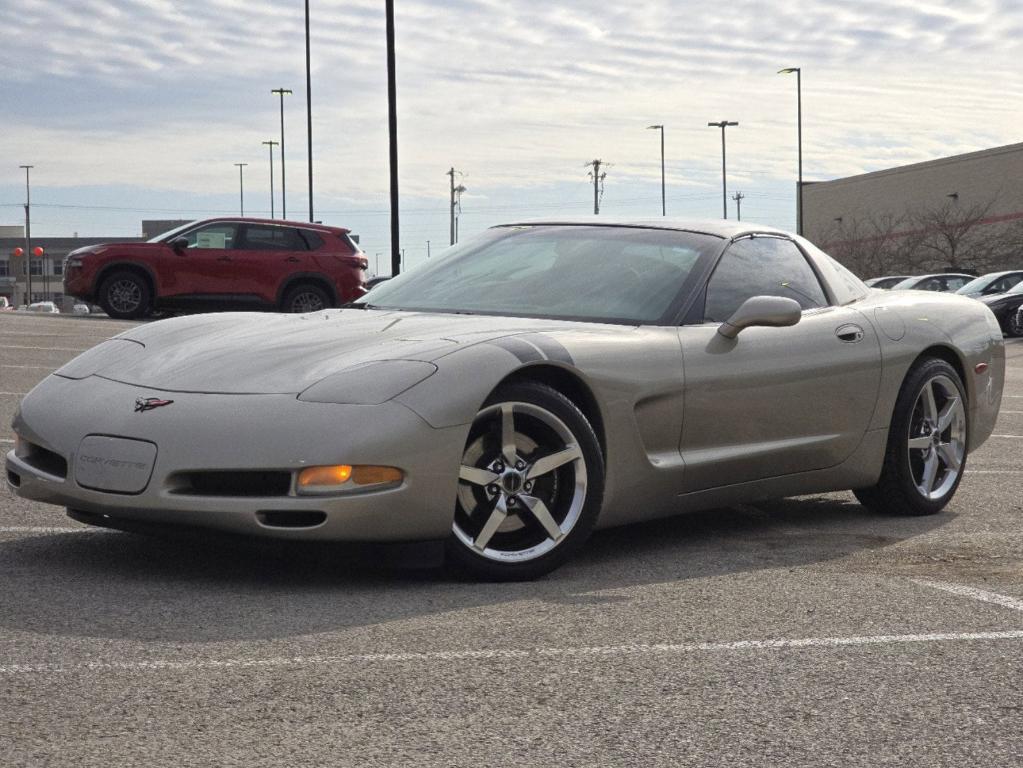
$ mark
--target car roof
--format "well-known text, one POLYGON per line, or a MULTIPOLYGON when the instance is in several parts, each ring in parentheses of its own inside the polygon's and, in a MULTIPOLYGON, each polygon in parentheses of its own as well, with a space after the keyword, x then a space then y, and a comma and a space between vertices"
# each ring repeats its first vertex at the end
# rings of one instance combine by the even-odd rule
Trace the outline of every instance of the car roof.
POLYGON ((254 224, 260 224, 296 227, 327 232, 335 234, 348 234, 351 230, 347 228, 326 225, 301 221, 278 219, 264 219, 247 217, 226 216, 197 220, 194 224, 201 224, 215 222, 232 222, 254 224))
POLYGON ((577 217, 537 218, 514 221, 497 226, 582 226, 604 226, 613 227, 662 229, 693 232, 712 235, 726 239, 731 239, 749 234, 774 234, 791 237, 791 232, 764 225, 728 220, 705 220, 671 217, 625 218, 593 215, 586 217, 577 217))
POLYGON ((912 276, 912 279, 921 280, 936 277, 966 277, 972 279, 976 277, 976 276, 965 273, 955 273, 943 272, 941 273, 934 273, 916 276, 912 276))
POLYGON ((988 278, 994 280, 1006 275, 1015 274, 1019 274, 1023 273, 1023 270, 1005 270, 1005 271, 986 273, 980 276, 982 278, 988 278))

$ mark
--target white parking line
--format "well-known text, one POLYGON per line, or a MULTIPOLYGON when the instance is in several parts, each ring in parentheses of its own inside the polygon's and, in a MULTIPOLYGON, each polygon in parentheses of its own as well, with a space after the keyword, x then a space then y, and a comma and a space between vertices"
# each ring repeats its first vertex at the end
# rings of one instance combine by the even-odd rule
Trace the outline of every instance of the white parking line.
POLYGON ((38 350, 47 351, 83 352, 91 348, 75 348, 53 347, 30 346, 10 345, 5 344, 2 348, 7 349, 38 350))
POLYGON ((26 369, 30 369, 53 370, 53 366, 20 365, 0 364, 0 368, 26 369))
POLYGON ((1014 610, 1023 612, 1023 600, 976 588, 957 584, 933 581, 925 579, 913 579, 914 583, 972 599, 999 605, 1014 610))
POLYGON ((998 438, 1021 439, 1023 439, 1023 435, 1003 434, 993 434, 989 437, 998 438))
POLYGON ((18 392, 0 391, 0 395, 19 396, 23 396, 27 394, 26 392, 18 392))
POLYGON ((167 660, 112 662, 87 662, 69 665, 51 664, 13 664, 0 667, 1 675, 36 674, 70 674, 92 672, 184 671, 210 669, 253 668, 419 662, 479 661, 560 657, 612 657, 661 654, 674 655, 786 650, 812 648, 833 648, 913 643, 1023 640, 1023 630, 937 633, 735 641, 728 642, 641 644, 580 647, 546 647, 527 649, 487 649, 477 650, 362 654, 256 658, 167 660))
POLYGON ((1023 411, 1009 410, 1004 410, 1004 409, 999 411, 1000 414, 1023 414, 1023 411))
POLYGON ((50 527, 42 526, 5 526, 0 528, 0 533, 37 534, 60 533, 94 532, 100 530, 92 527, 60 527, 54 526, 50 527))

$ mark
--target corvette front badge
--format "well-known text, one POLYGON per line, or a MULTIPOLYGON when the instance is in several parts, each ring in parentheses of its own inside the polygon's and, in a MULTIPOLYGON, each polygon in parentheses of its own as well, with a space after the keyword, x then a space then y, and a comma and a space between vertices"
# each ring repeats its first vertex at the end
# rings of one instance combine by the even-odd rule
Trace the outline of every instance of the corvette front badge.
POLYGON ((153 397, 147 398, 140 397, 135 399, 134 412, 143 412, 172 404, 173 400, 162 399, 153 397))

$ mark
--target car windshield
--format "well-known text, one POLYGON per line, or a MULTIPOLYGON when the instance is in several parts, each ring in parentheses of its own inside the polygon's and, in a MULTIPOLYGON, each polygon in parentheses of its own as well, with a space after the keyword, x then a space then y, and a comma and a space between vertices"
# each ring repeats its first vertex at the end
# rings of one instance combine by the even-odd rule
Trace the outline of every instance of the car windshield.
POLYGON ((891 290, 909 289, 918 282, 925 278, 918 276, 913 276, 905 279, 891 286, 891 290))
POLYGON ((989 275, 985 275, 972 280, 956 291, 956 293, 965 294, 982 291, 988 284, 994 281, 994 278, 989 275))
POLYGON ((1023 293, 1023 281, 1015 284, 1012 288, 1007 291, 1007 293, 1011 293, 1016 294, 1023 293))
POLYGON ((199 221, 191 221, 166 232, 164 232, 146 241, 148 243, 156 243, 168 241, 176 235, 195 226, 199 221))
POLYGON ((662 318, 680 292, 698 259, 721 248, 721 238, 688 232, 630 227, 579 225, 539 225, 495 228, 470 241, 446 250, 442 255, 373 288, 372 292, 355 303, 373 308, 590 320, 600 322, 650 323, 662 318))

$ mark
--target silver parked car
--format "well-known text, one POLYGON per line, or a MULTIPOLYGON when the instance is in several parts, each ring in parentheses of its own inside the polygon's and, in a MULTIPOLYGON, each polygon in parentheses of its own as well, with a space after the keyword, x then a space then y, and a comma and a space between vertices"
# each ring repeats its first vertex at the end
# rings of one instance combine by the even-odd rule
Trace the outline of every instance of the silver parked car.
POLYGON ((922 290, 940 292, 956 292, 974 279, 974 275, 954 273, 939 273, 935 274, 910 277, 891 286, 890 290, 922 290))
POLYGON ((884 512, 919 515, 939 512, 955 494, 969 453, 990 436, 999 410, 1004 376, 1004 352, 1000 327, 984 304, 960 296, 876 293, 805 239, 752 223, 600 219, 501 225, 384 284, 346 308, 293 316, 238 313, 180 317, 133 328, 77 357, 27 394, 13 422, 18 445, 7 457, 7 482, 23 497, 66 506, 74 519, 108 527, 189 526, 280 538, 361 541, 445 540, 449 560, 485 579, 524 579, 546 574, 578 550, 592 529, 769 497, 852 489, 864 504, 884 512))

